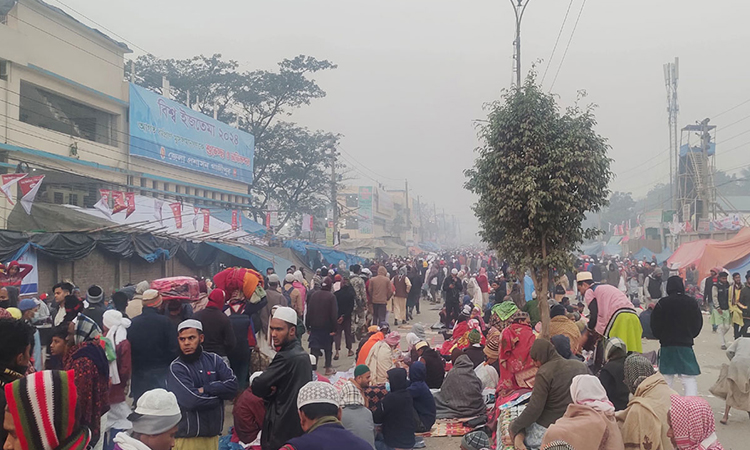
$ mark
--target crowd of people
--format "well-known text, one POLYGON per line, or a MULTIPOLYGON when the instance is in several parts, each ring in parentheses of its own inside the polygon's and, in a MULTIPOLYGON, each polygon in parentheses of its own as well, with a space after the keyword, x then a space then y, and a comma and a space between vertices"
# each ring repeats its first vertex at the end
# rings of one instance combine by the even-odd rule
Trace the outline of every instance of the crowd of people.
MULTIPOLYGON (((750 412, 750 342, 745 321, 750 298, 750 273, 744 286, 719 268, 701 283, 690 270, 681 276, 650 261, 578 259, 571 271, 550 273, 549 291, 539 294, 529 273, 521 274, 487 251, 459 251, 415 258, 394 258, 347 266, 343 261, 306 275, 302 268, 290 267, 282 278, 270 267, 262 274, 249 269, 219 273, 212 279, 196 279, 198 296, 182 300, 170 298, 149 280, 125 286, 108 296, 97 284, 83 290, 64 280, 54 286, 50 298, 19 300, 16 286, 0 287, 0 400, 5 412, 2 440, 9 449, 203 450, 409 449, 427 446, 419 434, 429 432, 437 421, 466 419, 474 430, 461 439, 462 450, 490 448, 604 450, 634 449, 720 450, 710 406, 697 393, 698 364, 692 346, 703 325, 701 306, 708 307, 729 359, 711 393, 726 399, 725 424, 731 407, 750 412), (504 428, 504 403, 528 397, 522 411, 504 428), (428 329, 416 319, 426 305, 439 305, 439 320, 428 329), (659 354, 643 352, 642 338, 659 339, 659 354), (354 358, 349 371, 335 371, 332 361, 354 358), (725 339, 731 323, 736 325, 732 344, 725 339), (227 429, 225 410, 231 404, 232 426, 227 429), (677 378, 684 388, 684 397, 674 391, 677 378), (710 300, 690 296, 701 289, 710 300)), ((21 282, 16 268, 9 280, 21 282)))

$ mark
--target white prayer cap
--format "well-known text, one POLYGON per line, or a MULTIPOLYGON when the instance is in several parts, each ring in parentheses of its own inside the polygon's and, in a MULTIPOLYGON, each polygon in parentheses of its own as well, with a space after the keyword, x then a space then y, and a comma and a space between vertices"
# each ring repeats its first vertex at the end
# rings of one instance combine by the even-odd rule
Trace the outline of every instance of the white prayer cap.
POLYGON ((306 405, 311 404, 324 403, 334 405, 340 408, 341 399, 338 390, 332 385, 330 383, 317 381, 310 381, 299 390, 297 403, 298 409, 306 405))
POLYGON ((282 320, 292 325, 296 326, 298 317, 296 312, 293 308, 287 307, 280 307, 273 313, 273 318, 282 320))
POLYGON ((203 331, 203 327, 201 322, 197 320, 193 319, 188 319, 186 320, 185 320, 179 324, 177 329, 178 333, 182 331, 184 329, 190 328, 194 328, 200 331, 203 331))

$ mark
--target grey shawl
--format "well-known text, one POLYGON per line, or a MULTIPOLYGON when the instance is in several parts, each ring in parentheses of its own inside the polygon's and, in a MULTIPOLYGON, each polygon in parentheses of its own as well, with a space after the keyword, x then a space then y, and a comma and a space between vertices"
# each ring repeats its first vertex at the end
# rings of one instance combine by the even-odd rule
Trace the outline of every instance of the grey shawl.
POLYGON ((437 412, 436 418, 466 418, 486 414, 486 407, 482 395, 483 386, 481 381, 476 375, 473 369, 473 364, 467 355, 461 355, 456 361, 453 367, 447 374, 439 392, 434 396, 437 412))

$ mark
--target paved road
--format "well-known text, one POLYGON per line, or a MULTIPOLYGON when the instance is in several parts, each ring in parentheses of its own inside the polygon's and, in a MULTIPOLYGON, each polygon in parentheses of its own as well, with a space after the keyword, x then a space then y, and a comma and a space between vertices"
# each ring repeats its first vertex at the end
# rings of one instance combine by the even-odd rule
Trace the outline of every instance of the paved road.
MULTIPOLYGON (((722 425, 718 422, 723 413, 724 403, 722 399, 714 397, 708 391, 717 378, 722 364, 728 362, 724 352, 720 348, 719 335, 711 333, 711 327, 705 315, 703 331, 696 341, 695 348, 697 358, 703 373, 698 378, 699 393, 709 401, 715 414, 718 437, 725 450, 743 450, 750 449, 750 419, 747 413, 733 409, 728 425, 722 425)), ((442 337, 428 328, 438 320, 438 312, 434 306, 422 301, 421 315, 415 315, 415 321, 423 324, 428 335, 431 345, 442 342, 442 337)), ((460 448, 460 439, 454 438, 428 438, 426 442, 429 449, 442 450, 454 450, 460 448)), ((339 370, 347 370, 354 362, 354 358, 347 358, 345 349, 341 359, 332 363, 339 370)), ((411 330, 411 324, 396 327, 402 336, 402 348, 406 348, 405 335, 411 330)), ((644 340, 644 351, 657 350, 659 342, 644 340)), ((682 393, 681 385, 678 381, 675 386, 678 393, 682 393)), ((319 366, 322 374, 322 360, 319 366)), ((353 346, 356 352, 357 342, 353 346)))

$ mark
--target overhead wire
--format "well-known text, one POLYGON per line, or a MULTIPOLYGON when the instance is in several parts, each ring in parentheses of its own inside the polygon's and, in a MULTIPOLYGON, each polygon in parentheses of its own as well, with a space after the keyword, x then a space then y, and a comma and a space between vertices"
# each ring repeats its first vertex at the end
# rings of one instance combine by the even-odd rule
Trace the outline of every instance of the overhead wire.
POLYGON ((540 85, 543 85, 547 73, 552 64, 553 58, 557 48, 568 17, 571 8, 573 4, 574 0, 570 0, 565 14, 558 34, 551 54, 541 80, 540 85))
POLYGON ((551 92, 555 84, 560 72, 567 54, 578 24, 585 6, 587 0, 583 0, 583 1, 570 36, 556 73, 549 90, 551 92))

